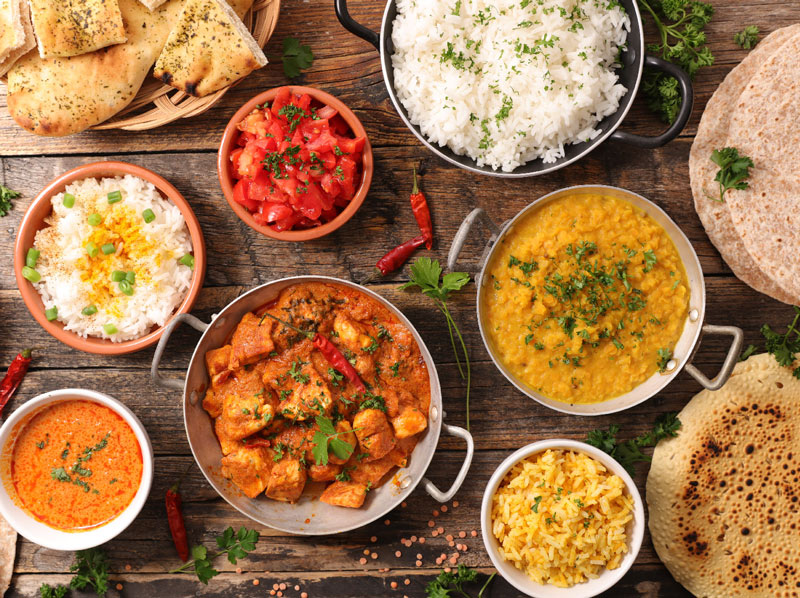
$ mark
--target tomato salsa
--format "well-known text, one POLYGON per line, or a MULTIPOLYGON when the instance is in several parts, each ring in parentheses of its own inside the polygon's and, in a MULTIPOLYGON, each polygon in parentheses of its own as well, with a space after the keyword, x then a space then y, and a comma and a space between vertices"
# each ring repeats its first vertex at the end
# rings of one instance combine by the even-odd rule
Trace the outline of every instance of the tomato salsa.
POLYGON ((238 124, 237 148, 231 152, 231 173, 236 182, 233 193, 234 200, 250 211, 258 224, 270 226, 277 231, 315 227, 333 220, 353 199, 362 178, 362 155, 366 138, 354 136, 349 126, 335 108, 317 101, 307 94, 296 95, 288 88, 281 88, 272 103, 257 107, 238 124))
POLYGON ((124 419, 108 407, 89 400, 70 400, 49 405, 36 412, 24 425, 13 444, 10 472, 14 490, 11 494, 18 505, 38 520, 54 528, 64 531, 82 531, 105 524, 117 517, 132 501, 141 483, 143 467, 141 448, 134 432, 124 419))

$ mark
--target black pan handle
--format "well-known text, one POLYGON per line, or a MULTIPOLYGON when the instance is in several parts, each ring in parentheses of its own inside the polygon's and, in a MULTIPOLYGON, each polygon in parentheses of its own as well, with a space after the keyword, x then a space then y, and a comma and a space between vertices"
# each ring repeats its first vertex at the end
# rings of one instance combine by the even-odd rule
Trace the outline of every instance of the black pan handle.
MULTIPOLYGON (((674 122, 664 133, 653 137, 634 134, 621 131, 616 131, 611 135, 611 139, 645 149, 654 149, 665 145, 677 137, 684 128, 690 117, 693 106, 693 89, 690 76, 684 71, 672 63, 657 57, 645 55, 645 66, 658 69, 676 78, 679 84, 682 102, 679 112, 674 122)), ((337 0, 337 8, 340 1, 337 0)))
POLYGON ((344 28, 359 37, 370 43, 377 49, 379 49, 380 43, 380 35, 357 22, 350 16, 347 6, 347 0, 335 0, 335 11, 338 19, 344 28))

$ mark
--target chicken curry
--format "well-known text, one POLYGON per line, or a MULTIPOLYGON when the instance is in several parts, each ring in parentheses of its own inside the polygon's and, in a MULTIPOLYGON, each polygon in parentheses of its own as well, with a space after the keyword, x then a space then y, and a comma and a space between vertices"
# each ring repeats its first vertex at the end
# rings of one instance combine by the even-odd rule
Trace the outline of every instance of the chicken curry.
POLYGON ((302 283, 285 288, 274 302, 242 317, 227 344, 205 354, 210 384, 202 405, 213 419, 223 455, 221 473, 252 499, 262 493, 274 500, 296 503, 308 482, 327 483, 319 499, 334 506, 361 508, 369 491, 383 484, 396 467, 404 467, 428 422, 430 387, 428 370, 412 333, 383 305, 360 291, 339 285, 322 283, 302 283), (335 368, 309 336, 319 335, 329 340, 355 369, 360 381, 335 368))

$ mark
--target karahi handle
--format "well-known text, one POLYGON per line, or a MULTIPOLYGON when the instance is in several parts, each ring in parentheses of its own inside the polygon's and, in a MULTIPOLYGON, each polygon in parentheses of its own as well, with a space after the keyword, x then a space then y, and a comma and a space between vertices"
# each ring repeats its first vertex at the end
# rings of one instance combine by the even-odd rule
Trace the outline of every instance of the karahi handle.
POLYGON ((461 487, 467 475, 472 462, 474 451, 474 442, 471 434, 466 430, 460 427, 448 425, 443 423, 442 425, 445 432, 451 435, 459 437, 465 440, 467 445, 467 451, 464 460, 455 480, 449 489, 445 491, 440 490, 435 484, 428 479, 423 477, 423 487, 428 494, 436 501, 440 503, 445 503, 452 499, 461 487))
POLYGON ((188 323, 191 327, 200 332, 204 332, 209 325, 203 322, 191 314, 181 313, 174 317, 172 321, 167 324, 163 331, 156 348, 151 366, 151 379, 156 385, 175 390, 183 390, 186 379, 168 378, 163 377, 158 370, 164 352, 171 336, 175 328, 184 322, 188 323))
POLYGON ((724 335, 728 335, 733 338, 724 362, 719 372, 713 379, 709 379, 696 367, 692 364, 686 364, 685 369, 688 373, 707 390, 715 391, 720 389, 729 379, 741 353, 744 338, 742 329, 732 326, 703 325, 703 334, 724 335))
POLYGON ((335 11, 338 19, 344 28, 373 45, 377 49, 379 49, 380 43, 380 35, 357 22, 350 16, 347 5, 347 0, 335 0, 335 11))

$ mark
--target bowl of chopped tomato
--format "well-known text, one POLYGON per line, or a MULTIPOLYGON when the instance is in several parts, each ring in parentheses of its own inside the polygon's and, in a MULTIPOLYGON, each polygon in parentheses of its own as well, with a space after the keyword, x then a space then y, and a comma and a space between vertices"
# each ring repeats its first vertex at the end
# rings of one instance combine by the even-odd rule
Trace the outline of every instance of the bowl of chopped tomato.
POLYGON ((372 150, 363 126, 353 112, 335 97, 318 89, 298 86, 284 86, 266 91, 252 98, 232 117, 225 130, 218 155, 218 172, 222 190, 231 208, 251 228, 272 238, 290 241, 306 241, 328 235, 349 220, 362 204, 370 186, 373 170, 372 150))

